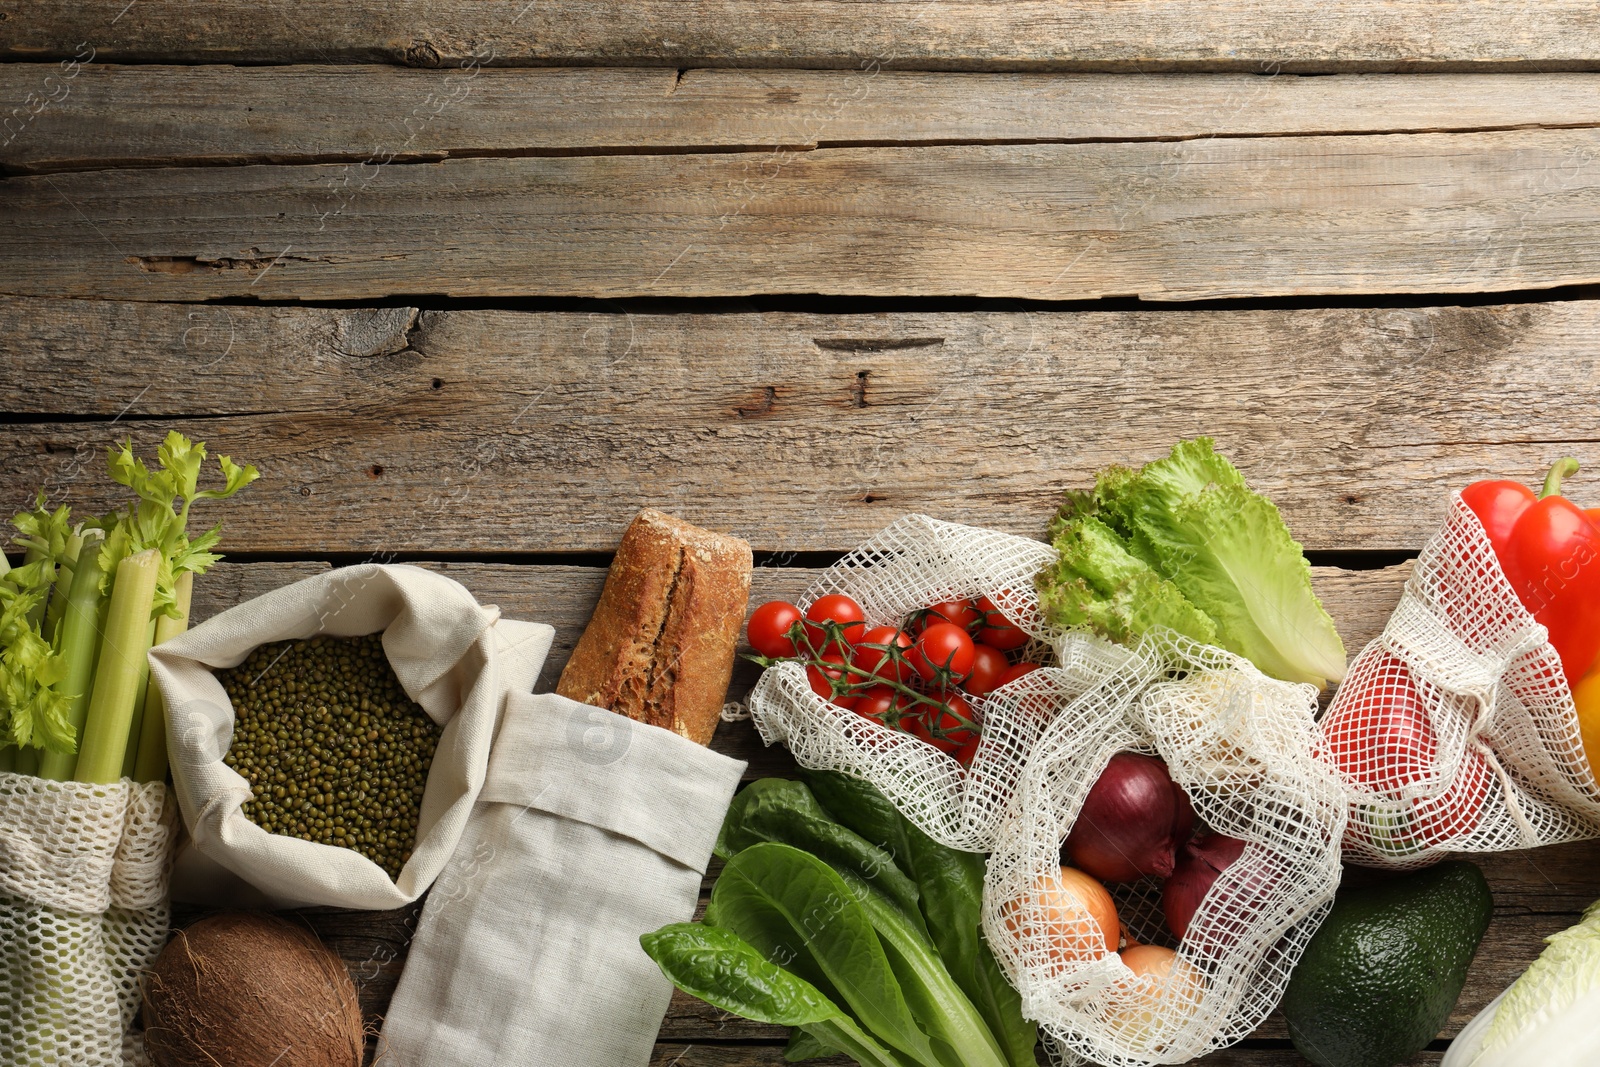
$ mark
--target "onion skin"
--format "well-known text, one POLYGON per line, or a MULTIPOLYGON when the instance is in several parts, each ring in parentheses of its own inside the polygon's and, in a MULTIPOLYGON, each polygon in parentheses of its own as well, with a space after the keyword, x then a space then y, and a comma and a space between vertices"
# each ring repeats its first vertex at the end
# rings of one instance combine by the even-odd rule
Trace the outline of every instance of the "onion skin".
POLYGON ((1020 939, 1044 939, 1049 957, 1054 964, 1070 968, 1099 959, 1116 950, 1120 929, 1115 903, 1104 886, 1082 872, 1068 867, 1061 867, 1058 878, 1041 875, 1034 885, 1034 896, 1028 907, 1016 906, 1006 918, 1008 932, 1020 939))
POLYGON ((1163 886, 1162 907, 1169 928, 1180 940, 1186 935, 1190 922, 1220 873, 1239 858, 1246 846, 1245 841, 1211 832, 1184 845, 1176 870, 1163 886))
POLYGON ((1194 812, 1184 791, 1173 781, 1163 760, 1134 752, 1115 753, 1090 792, 1064 845, 1068 862, 1101 881, 1115 883, 1136 881, 1147 876, 1167 878, 1176 868, 1176 852, 1193 831, 1194 812))

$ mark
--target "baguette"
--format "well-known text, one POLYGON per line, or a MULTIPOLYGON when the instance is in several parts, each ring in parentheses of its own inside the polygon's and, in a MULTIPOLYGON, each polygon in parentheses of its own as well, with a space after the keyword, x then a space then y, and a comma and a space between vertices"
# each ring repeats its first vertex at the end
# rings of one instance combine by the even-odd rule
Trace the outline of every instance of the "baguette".
POLYGON ((635 720, 671 730, 699 744, 708 745, 718 723, 732 673, 736 647, 748 603, 752 564, 751 548, 744 540, 695 527, 654 509, 644 509, 625 531, 594 614, 560 677, 556 692, 566 697, 617 712, 635 720))

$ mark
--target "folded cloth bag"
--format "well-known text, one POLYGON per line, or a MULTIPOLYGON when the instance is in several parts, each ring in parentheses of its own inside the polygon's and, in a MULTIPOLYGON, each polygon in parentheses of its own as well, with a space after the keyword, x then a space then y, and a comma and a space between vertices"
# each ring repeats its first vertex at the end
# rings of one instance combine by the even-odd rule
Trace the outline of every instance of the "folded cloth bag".
POLYGON ((552 694, 511 696, 482 792, 459 846, 428 899, 384 1025, 381 1060, 392 1067, 555 1067, 645 1067, 674 988, 640 947, 640 935, 692 917, 717 833, 745 765, 664 730, 552 694))
POLYGON ((462 585, 446 577, 414 566, 369 564, 335 570, 283 587, 227 611, 153 650, 150 663, 169 710, 168 743, 175 790, 191 842, 180 850, 173 876, 173 898, 234 907, 326 906, 378 910, 403 907, 427 890, 452 856, 483 782, 505 694, 531 691, 555 635, 550 625, 503 620, 497 607, 480 605, 462 585), (385 653, 406 693, 443 729, 426 785, 413 854, 395 881, 371 860, 353 850, 268 833, 247 818, 240 808, 251 795, 250 784, 224 763, 235 721, 234 710, 213 669, 238 665, 260 644, 317 635, 358 636, 382 631, 385 653))

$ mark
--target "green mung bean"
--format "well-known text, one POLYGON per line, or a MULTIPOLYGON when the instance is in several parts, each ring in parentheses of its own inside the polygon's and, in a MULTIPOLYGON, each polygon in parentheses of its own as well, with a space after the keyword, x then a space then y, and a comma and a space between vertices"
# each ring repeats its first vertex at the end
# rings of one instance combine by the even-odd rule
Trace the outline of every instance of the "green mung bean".
POLYGON ((243 805, 243 814, 268 832, 354 849, 397 879, 414 846, 423 793, 441 730, 418 704, 408 699, 383 650, 380 633, 359 638, 318 637, 260 645, 238 666, 216 672, 236 711, 234 738, 223 761, 251 784, 254 797, 243 805))

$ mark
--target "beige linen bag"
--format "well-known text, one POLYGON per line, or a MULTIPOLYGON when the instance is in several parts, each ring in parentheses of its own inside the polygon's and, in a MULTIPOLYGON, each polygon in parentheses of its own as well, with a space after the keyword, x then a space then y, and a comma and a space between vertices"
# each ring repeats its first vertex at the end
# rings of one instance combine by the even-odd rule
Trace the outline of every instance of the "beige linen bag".
POLYGON ((418 898, 436 880, 456 846, 482 786, 505 695, 530 691, 555 635, 550 626, 500 619, 499 608, 480 606, 460 583, 414 566, 369 564, 335 570, 279 589, 227 611, 151 652, 152 669, 169 709, 168 740, 175 790, 191 840, 179 852, 173 879, 173 897, 206 903, 277 908, 320 906, 378 910, 398 908, 418 898), (267 833, 244 816, 240 808, 251 795, 248 782, 222 762, 232 738, 234 711, 212 669, 235 666, 260 644, 315 635, 358 636, 381 631, 387 657, 405 690, 444 729, 423 798, 416 848, 396 881, 356 851, 267 833))

